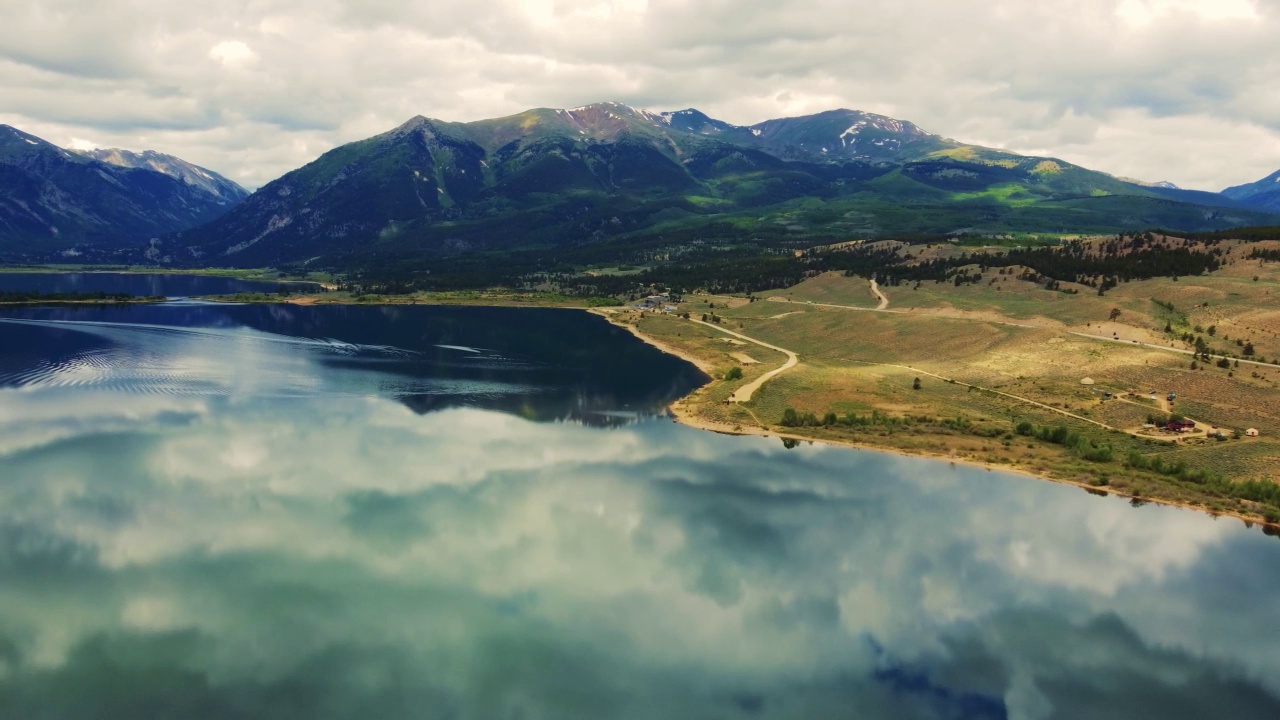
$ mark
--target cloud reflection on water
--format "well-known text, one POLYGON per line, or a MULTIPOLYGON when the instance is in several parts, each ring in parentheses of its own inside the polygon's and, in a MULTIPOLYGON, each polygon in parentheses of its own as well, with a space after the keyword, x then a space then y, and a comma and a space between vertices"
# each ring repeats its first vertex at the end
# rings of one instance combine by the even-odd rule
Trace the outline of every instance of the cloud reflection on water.
POLYGON ((0 354, 0 385, 29 388, 60 387, 144 394, 238 397, 349 396, 393 397, 420 413, 461 406, 503 410, 538 420, 573 420, 611 426, 663 411, 667 403, 696 387, 706 378, 691 365, 638 342, 626 332, 586 313, 551 309, 447 308, 424 306, 291 306, 164 303, 107 308, 35 308, 10 311, 15 317, 0 318, 0 338, 10 349, 0 354))
MULTIPOLYGON (((1201 514, 1090 497, 1073 488, 909 458, 704 433, 653 419, 610 430, 464 408, 418 415, 392 398, 321 392, 285 397, 254 389, 209 396, 141 395, 52 385, 0 393, 0 717, 90 718, 753 717, 990 718, 1275 717, 1280 709, 1280 662, 1268 630, 1280 616, 1280 542, 1201 514)), ((236 354, 218 342, 182 352, 207 359, 183 382, 200 383, 220 360, 245 373, 276 355, 236 354)), ((340 386, 348 369, 297 357, 321 388, 340 386)))
MULTIPOLYGON (((1274 710, 1280 666, 1267 643, 1249 642, 1250 628, 1276 615, 1265 599, 1234 624, 1215 616, 1219 596, 1194 582, 1205 574, 1241 576, 1275 564, 1275 541, 1196 514, 1092 498, 1072 489, 876 454, 814 448, 792 452, 763 440, 727 438, 655 422, 609 431, 465 409, 418 416, 395 402, 375 399, 211 400, 176 426, 133 396, 117 399, 118 421, 102 432, 70 420, 57 443, 3 454, 0 643, 0 709, 52 708, 52 717, 91 717, 98 706, 137 714, 156 701, 198 716, 277 717, 289 710, 329 718, 360 706, 383 707, 385 717, 444 715, 655 716, 845 714, 886 717, 1099 717, 1174 697, 1163 717, 1201 717, 1206 707, 1236 701, 1239 718, 1274 710)), ((5 390, 6 430, 40 395, 5 390)))

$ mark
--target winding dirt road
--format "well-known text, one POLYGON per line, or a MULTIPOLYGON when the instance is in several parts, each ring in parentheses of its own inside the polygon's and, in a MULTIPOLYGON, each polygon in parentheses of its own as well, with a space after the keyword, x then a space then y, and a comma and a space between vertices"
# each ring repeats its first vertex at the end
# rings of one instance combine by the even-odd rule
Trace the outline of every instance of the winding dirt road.
POLYGON ((889 306, 889 298, 879 288, 877 281, 873 277, 870 281, 870 289, 879 299, 879 303, 875 310, 883 311, 889 306))
POLYGON ((764 374, 735 391, 730 398, 731 402, 741 403, 750 401, 755 391, 759 389, 764 383, 798 364, 798 355, 792 351, 772 345, 739 333, 724 328, 712 323, 691 318, 690 322, 702 325, 737 338, 784 354, 787 358, 786 362, 781 366, 764 374))

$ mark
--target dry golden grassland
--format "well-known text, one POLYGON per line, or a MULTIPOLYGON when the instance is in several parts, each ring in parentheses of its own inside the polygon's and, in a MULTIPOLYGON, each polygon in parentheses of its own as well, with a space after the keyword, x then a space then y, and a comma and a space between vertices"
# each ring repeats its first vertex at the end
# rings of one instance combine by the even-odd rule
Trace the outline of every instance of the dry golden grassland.
POLYGON ((827 273, 788 289, 764 294, 784 301, 707 296, 688 296, 680 309, 695 317, 714 312, 723 327, 800 354, 800 365, 766 383, 748 404, 726 404, 733 389, 783 362, 783 356, 759 346, 738 347, 714 337, 717 331, 671 316, 634 317, 639 331, 724 369, 739 363, 730 353, 743 350, 761 364, 743 365, 744 379, 732 383, 714 382, 683 403, 680 412, 692 421, 720 427, 876 447, 1012 468, 1043 476, 1255 519, 1280 520, 1272 506, 1233 497, 1231 488, 1128 465, 1131 453, 1226 476, 1223 482, 1280 481, 1280 367, 1199 363, 1191 370, 1192 356, 1170 351, 1190 346, 1162 331, 1166 323, 1202 335, 1216 352, 1229 352, 1237 336, 1251 338, 1260 356, 1280 356, 1280 344, 1270 332, 1280 325, 1280 265, 1238 262, 1210 276, 1123 283, 1102 296, 1082 285, 1078 295, 1046 290, 1040 285, 988 271, 997 282, 962 286, 928 283, 885 288, 892 312, 872 312, 877 301, 865 279, 827 273), (1169 391, 1178 393, 1172 410, 1223 432, 1228 439, 1191 438, 1142 427, 1150 416, 1165 417, 1162 400, 1169 391), (1063 426, 1097 446, 1110 446, 1112 459, 1092 462, 1076 450, 1016 432, 1019 422, 1038 428, 1063 426), (864 416, 864 424, 824 423, 802 428, 780 425, 787 407, 803 415, 864 416), (1121 337, 1125 343, 1082 337, 1071 332, 1121 337), (1247 427, 1261 430, 1261 438, 1234 438, 1247 427), (1206 335, 1207 324, 1216 324, 1217 334, 1206 335), (1135 339, 1161 346, 1133 345, 1135 339))
MULTIPOLYGON (((1244 259, 1253 248, 1280 248, 1280 242, 1243 243, 1222 242, 1229 264, 1208 276, 1152 279, 1122 283, 1099 298, 1095 288, 1064 282, 1060 291, 1046 290, 1042 285, 1020 279, 1023 268, 1010 268, 1002 275, 998 269, 987 269, 981 283, 960 286, 929 281, 882 288, 891 298, 890 309, 967 315, 1092 331, 1128 331, 1126 339, 1164 339, 1163 329, 1168 322, 1180 332, 1213 326, 1218 330, 1214 338, 1199 332, 1216 350, 1239 353, 1234 339, 1251 340, 1260 356, 1280 358, 1280 264, 1244 259), (1122 310, 1117 323, 1108 322, 1112 309, 1122 310), (1168 311, 1155 301, 1172 304, 1175 310, 1168 311)), ((826 303, 864 307, 876 306, 867 281, 858 277, 847 278, 838 273, 825 273, 788 289, 767 294, 799 303, 826 303)), ((967 269, 978 271, 976 264, 967 269)))

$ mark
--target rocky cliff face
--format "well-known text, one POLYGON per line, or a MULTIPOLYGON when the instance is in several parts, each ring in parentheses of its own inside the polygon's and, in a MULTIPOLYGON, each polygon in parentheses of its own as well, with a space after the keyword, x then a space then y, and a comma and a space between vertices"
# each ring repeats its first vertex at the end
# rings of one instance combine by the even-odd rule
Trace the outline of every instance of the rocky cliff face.
POLYGON ((118 167, 149 170, 169 176, 201 189, 213 196, 222 199, 228 205, 234 205, 249 195, 249 191, 220 174, 173 156, 149 150, 138 153, 115 148, 75 151, 82 155, 118 167))

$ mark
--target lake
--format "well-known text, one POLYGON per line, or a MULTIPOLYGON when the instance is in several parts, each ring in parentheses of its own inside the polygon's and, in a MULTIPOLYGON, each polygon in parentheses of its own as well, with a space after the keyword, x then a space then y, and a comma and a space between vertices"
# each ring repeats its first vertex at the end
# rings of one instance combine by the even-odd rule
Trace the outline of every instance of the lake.
POLYGON ((585 312, 534 309, 168 304, 0 310, 0 718, 922 718, 1280 718, 1280 541, 1231 519, 1087 494, 1076 488, 947 463, 807 444, 788 450, 776 439, 717 435, 674 424, 660 409, 704 380, 697 370, 585 312))
POLYGON ((202 275, 147 273, 77 272, 70 273, 0 272, 0 292, 35 292, 43 294, 86 293, 124 294, 140 297, 191 297, 256 292, 274 293, 283 286, 297 292, 312 292, 321 289, 318 283, 277 282, 202 275))

